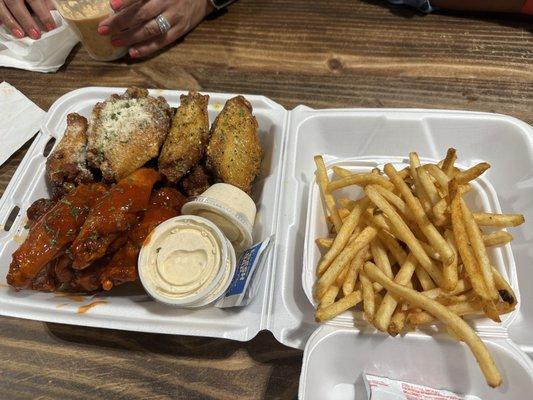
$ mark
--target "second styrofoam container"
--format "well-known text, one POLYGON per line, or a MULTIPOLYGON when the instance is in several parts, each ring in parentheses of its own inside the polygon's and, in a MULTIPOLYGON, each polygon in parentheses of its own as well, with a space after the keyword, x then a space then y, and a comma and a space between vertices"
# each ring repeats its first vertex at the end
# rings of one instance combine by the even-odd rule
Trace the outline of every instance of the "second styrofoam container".
POLYGON ((492 335, 483 339, 502 374, 503 382, 499 388, 492 388, 487 384, 475 359, 466 345, 444 336, 430 337, 426 335, 413 333, 403 337, 389 337, 384 334, 377 335, 359 332, 352 328, 342 328, 330 326, 322 326, 311 336, 305 347, 299 393, 299 400, 341 400, 366 399, 363 378, 363 374, 367 373, 426 386, 437 389, 446 389, 458 394, 476 396, 483 400, 523 400, 531 398, 531 390, 533 386, 533 361, 504 335, 492 335))

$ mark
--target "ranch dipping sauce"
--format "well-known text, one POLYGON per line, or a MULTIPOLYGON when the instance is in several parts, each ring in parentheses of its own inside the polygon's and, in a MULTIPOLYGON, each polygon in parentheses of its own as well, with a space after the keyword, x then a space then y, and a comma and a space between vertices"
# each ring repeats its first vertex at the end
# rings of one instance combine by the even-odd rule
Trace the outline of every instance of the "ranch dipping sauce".
POLYGON ((197 216, 181 216, 167 220, 154 229, 144 243, 139 255, 139 275, 144 288, 154 299, 167 304, 184 307, 198 307, 206 305, 218 299, 226 290, 235 269, 235 256, 232 246, 217 227, 209 221, 197 216))
POLYGON ((109 61, 114 60, 123 56, 127 53, 127 47, 122 47, 118 48, 112 45, 110 36, 102 36, 97 31, 99 23, 109 16, 111 11, 108 0, 53 0, 55 6, 67 23, 74 31, 91 57, 97 60, 104 61, 109 61))

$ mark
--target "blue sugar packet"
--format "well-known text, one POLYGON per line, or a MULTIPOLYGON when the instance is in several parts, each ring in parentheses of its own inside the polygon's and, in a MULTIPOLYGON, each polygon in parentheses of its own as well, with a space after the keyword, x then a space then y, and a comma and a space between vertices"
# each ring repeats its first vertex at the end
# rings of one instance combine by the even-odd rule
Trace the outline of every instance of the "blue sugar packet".
POLYGON ((265 240, 254 245, 243 252, 236 266, 235 272, 229 287, 224 296, 216 302, 215 306, 219 308, 224 308, 248 305, 255 295, 257 287, 257 282, 260 276, 259 270, 261 270, 264 263, 266 251, 271 243, 272 235, 265 240))

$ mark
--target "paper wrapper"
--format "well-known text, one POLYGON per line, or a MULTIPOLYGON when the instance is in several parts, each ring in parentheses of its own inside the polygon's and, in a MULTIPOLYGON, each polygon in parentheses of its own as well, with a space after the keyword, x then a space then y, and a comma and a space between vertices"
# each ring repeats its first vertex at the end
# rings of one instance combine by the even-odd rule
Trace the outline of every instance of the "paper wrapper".
POLYGON ((0 125, 0 166, 37 132, 46 113, 15 88, 6 82, 0 84, 0 119, 2 122, 0 125))
POLYGON ((34 40, 28 37, 18 39, 5 29, 4 25, 0 25, 0 67, 10 67, 39 72, 55 72, 63 65, 70 52, 78 40, 74 33, 63 20, 57 11, 52 11, 52 15, 56 23, 57 28, 49 32, 43 31, 40 39, 34 40))

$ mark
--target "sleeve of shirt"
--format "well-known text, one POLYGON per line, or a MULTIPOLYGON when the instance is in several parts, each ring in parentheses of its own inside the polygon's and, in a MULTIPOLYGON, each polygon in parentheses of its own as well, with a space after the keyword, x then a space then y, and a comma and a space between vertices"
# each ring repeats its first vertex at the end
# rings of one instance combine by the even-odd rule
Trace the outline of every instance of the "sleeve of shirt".
POLYGON ((418 9, 423 12, 428 13, 434 10, 430 3, 430 0, 389 0, 389 3, 397 5, 405 5, 413 7, 418 9))

